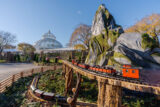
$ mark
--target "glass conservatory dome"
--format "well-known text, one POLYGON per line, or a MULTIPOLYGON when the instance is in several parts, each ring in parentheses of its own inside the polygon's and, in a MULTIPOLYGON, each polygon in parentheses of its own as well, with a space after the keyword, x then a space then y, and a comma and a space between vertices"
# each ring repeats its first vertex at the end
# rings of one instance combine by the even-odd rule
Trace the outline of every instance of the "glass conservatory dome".
POLYGON ((42 36, 42 39, 36 42, 35 47, 37 50, 50 49, 62 48, 62 47, 61 43, 57 41, 55 36, 50 32, 50 30, 42 36))

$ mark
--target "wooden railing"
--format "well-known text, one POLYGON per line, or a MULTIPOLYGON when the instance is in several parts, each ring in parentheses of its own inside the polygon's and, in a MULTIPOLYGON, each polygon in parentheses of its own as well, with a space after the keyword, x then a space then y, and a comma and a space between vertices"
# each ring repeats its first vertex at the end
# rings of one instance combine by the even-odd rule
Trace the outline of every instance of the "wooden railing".
POLYGON ((8 77, 9 78, 3 79, 5 80, 0 81, 0 93, 4 92, 6 89, 6 87, 8 87, 12 85, 12 83, 16 81, 20 78, 30 76, 34 74, 44 72, 48 70, 56 70, 57 67, 61 67, 59 66, 55 66, 57 65, 53 66, 47 66, 36 68, 31 69, 27 70, 21 72, 8 77))

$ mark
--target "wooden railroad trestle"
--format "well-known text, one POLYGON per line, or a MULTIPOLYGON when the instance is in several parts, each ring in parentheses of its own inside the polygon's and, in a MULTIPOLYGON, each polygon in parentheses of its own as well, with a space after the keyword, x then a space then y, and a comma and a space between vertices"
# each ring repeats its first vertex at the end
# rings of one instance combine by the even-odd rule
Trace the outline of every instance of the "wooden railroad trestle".
MULTIPOLYGON (((98 107, 121 107, 122 88, 120 86, 116 86, 108 84, 109 83, 105 80, 101 79, 97 79, 98 83, 98 99, 97 101, 98 107)), ((67 101, 70 105, 70 107, 74 107, 76 106, 76 102, 80 88, 81 80, 81 74, 79 73, 75 70, 67 65, 63 63, 63 75, 65 78, 65 95, 67 95, 68 91, 71 90, 72 90, 73 94, 73 96, 68 98, 67 101), (77 76, 77 81, 76 88, 72 88, 71 86, 72 86, 73 73, 75 72, 77 76)))

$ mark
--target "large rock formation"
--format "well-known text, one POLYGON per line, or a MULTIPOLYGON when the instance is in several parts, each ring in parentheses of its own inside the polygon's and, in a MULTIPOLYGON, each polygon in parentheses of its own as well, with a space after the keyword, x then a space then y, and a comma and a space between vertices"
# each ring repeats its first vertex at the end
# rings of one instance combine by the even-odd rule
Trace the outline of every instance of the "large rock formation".
POLYGON ((153 38, 146 34, 134 33, 123 33, 123 29, 118 25, 116 24, 114 19, 112 15, 107 10, 104 5, 101 5, 97 11, 93 21, 93 24, 91 29, 92 33, 92 37, 90 43, 89 53, 86 59, 86 64, 93 65, 98 65, 102 66, 107 65, 112 65, 121 66, 124 64, 131 64, 137 66, 155 68, 160 68, 160 49, 153 38))
POLYGON ((93 24, 91 29, 92 33, 92 38, 90 42, 90 48, 89 53, 86 60, 86 63, 92 65, 102 65, 106 64, 107 61, 106 54, 112 54, 108 51, 110 51, 114 45, 116 40, 119 36, 119 34, 123 32, 123 30, 120 26, 116 24, 114 19, 113 17, 108 11, 105 7, 104 5, 100 5, 100 6, 97 11, 93 21, 93 24))
POLYGON ((120 35, 120 36, 117 40, 116 44, 113 51, 114 51, 114 53, 112 57, 112 60, 110 57, 112 63, 116 62, 120 64, 130 64, 138 66, 154 68, 160 68, 160 48, 155 48, 157 47, 157 43, 156 45, 155 42, 149 35, 145 35, 138 33, 124 33, 120 35), (145 42, 145 37, 148 36, 150 38, 149 41, 145 42))

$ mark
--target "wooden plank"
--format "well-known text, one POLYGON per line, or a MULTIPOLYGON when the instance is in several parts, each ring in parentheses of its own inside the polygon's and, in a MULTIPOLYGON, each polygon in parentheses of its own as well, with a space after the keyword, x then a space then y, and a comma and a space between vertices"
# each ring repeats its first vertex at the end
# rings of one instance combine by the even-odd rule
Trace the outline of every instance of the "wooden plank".
POLYGON ((8 80, 8 81, 1 83, 1 86, 5 85, 9 83, 12 83, 12 80, 8 80))
POLYGON ((1 81, 0 83, 6 82, 7 80, 12 78, 12 76, 9 76, 9 77, 1 81))

